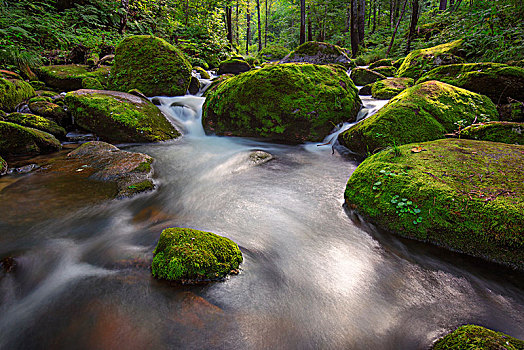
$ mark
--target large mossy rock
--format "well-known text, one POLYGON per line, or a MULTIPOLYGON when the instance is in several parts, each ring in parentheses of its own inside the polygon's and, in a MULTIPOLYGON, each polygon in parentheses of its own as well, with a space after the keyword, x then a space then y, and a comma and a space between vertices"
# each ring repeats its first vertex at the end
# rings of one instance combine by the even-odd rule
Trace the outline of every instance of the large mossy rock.
POLYGON ((373 71, 383 75, 387 77, 394 77, 396 74, 397 70, 395 67, 391 66, 379 66, 381 67, 373 68, 372 71, 373 71))
POLYGON ((83 84, 82 83, 85 78, 94 78, 104 85, 106 85, 109 79, 110 67, 102 66, 91 72, 89 65, 72 64, 70 65, 63 65, 43 66, 38 69, 37 72, 38 77, 48 86, 61 91, 71 91, 83 88, 83 84))
POLYGON ((308 41, 295 49, 280 61, 282 63, 302 62, 323 65, 330 64, 340 64, 348 68, 355 65, 347 55, 344 49, 336 45, 324 42, 308 41))
POLYGON ((37 129, 48 133, 54 135, 55 137, 62 138, 66 136, 66 130, 53 121, 43 117, 31 114, 24 114, 16 112, 10 114, 2 119, 5 121, 13 123, 31 128, 37 129))
POLYGON ((470 125, 477 119, 498 120, 498 113, 496 107, 489 98, 448 84, 436 81, 430 81, 408 88, 392 99, 378 112, 339 135, 339 142, 354 152, 363 155, 369 154, 385 148, 415 142, 420 142, 434 140, 445 137, 446 134, 458 129, 458 123, 470 125))
POLYGON ((524 101, 524 68, 510 66, 497 63, 471 63, 469 64, 458 64, 448 65, 436 68, 423 75, 416 83, 419 83, 431 80, 437 80, 481 94, 488 96, 495 104, 507 103, 507 97, 520 101, 524 101))
POLYGON ((397 76, 402 77, 409 77, 415 79, 417 79, 434 68, 445 65, 462 63, 465 61, 456 55, 459 53, 463 42, 461 39, 456 41, 425 49, 421 49, 413 51, 405 58, 397 73, 397 76))
POLYGON ((67 122, 68 116, 66 111, 59 105, 55 103, 42 100, 36 100, 29 103, 28 107, 31 112, 35 114, 51 120, 55 122, 60 125, 64 125, 68 124, 67 122))
POLYGON ((524 123, 506 122, 496 122, 491 122, 479 124, 474 124, 463 129, 460 133, 460 137, 462 138, 486 141, 499 142, 513 144, 524 145, 524 123))
POLYGON ((321 141, 332 129, 334 125, 346 121, 354 121, 361 106, 356 87, 343 69, 337 66, 304 64, 282 64, 280 65, 271 65, 233 77, 220 83, 208 96, 203 107, 203 122, 206 129, 221 134, 229 134, 248 137, 262 137, 285 142, 297 143, 307 141, 321 141))
POLYGON ((65 100, 74 118, 75 123, 81 127, 94 133, 106 140, 121 142, 152 142, 169 140, 181 136, 178 132, 155 105, 145 98, 126 93, 114 91, 82 90, 67 93, 65 100))
POLYGON ((405 145, 373 155, 360 164, 347 183, 345 198, 347 205, 368 217, 373 222, 383 228, 405 237, 432 243, 453 250, 520 268, 524 268, 524 184, 524 147, 493 142, 450 139, 442 139, 435 141, 405 145))
POLYGON ((17 105, 26 100, 34 96, 35 92, 32 86, 28 83, 22 80, 18 79, 4 78, 0 78, 0 109, 8 112, 13 111, 17 105))
POLYGON ((0 121, 0 153, 4 156, 35 155, 49 153, 57 151, 61 149, 61 143, 52 135, 43 131, 18 125, 13 123, 0 121))
POLYGON ((162 232, 158 243, 153 253, 152 275, 157 278, 170 281, 185 282, 198 282, 222 279, 233 271, 237 270, 243 259, 240 251, 237 245, 229 239, 209 232, 205 232, 187 228, 168 228, 162 232))
POLYGON ((269 45, 264 48, 260 51, 258 52, 257 57, 259 59, 263 61, 277 61, 282 59, 291 52, 290 51, 290 50, 282 46, 274 45, 269 45))
POLYGON ((353 81, 356 85, 361 86, 367 85, 386 78, 383 74, 364 68, 356 68, 351 70, 350 76, 353 81))
POLYGON ((217 74, 219 75, 228 74, 232 74, 236 75, 245 72, 250 71, 251 67, 248 62, 247 62, 243 59, 233 58, 228 60, 220 62, 219 69, 217 74))
POLYGON ((110 88, 117 91, 128 91, 132 89, 138 89, 148 97, 157 96, 174 96, 185 95, 190 83, 192 67, 183 52, 163 39, 148 35, 139 35, 126 38, 116 47, 115 61, 111 71, 110 88))
POLYGON ((493 350, 497 349, 506 350, 517 350, 524 349, 524 341, 510 336, 501 332, 494 331, 481 326, 473 325, 465 325, 460 327, 438 340, 432 347, 433 350, 462 349, 493 350))
POLYGON ((382 80, 373 83, 371 89, 371 94, 374 98, 379 99, 390 99, 397 95, 401 92, 410 87, 414 85, 414 80, 410 78, 390 78, 382 80))
POLYGON ((391 59, 381 59, 379 60, 374 62, 370 64, 368 68, 370 69, 374 69, 380 67, 389 66, 393 66, 393 60, 391 59))

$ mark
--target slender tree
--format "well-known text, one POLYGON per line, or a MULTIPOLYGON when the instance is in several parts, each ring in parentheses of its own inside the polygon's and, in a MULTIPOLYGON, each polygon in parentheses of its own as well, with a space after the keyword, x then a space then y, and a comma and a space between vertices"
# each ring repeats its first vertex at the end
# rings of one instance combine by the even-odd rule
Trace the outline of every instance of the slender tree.
POLYGON ((408 0, 405 0, 404 3, 402 11, 398 20, 394 31, 392 35, 392 37, 390 43, 386 52, 386 58, 388 57, 391 49, 393 45, 395 37, 399 27, 401 21, 405 12, 406 7, 408 0))
POLYGON ((249 51, 251 32, 251 20, 250 5, 248 0, 247 5, 247 11, 246 15, 247 23, 246 42, 246 54, 249 55, 249 51))
POLYGON ((365 28, 365 7, 366 1, 364 0, 358 0, 358 16, 357 20, 358 22, 358 26, 359 44, 361 44, 364 42, 365 28))
POLYGON ((233 39, 232 20, 232 7, 228 5, 228 6, 225 7, 226 21, 227 39, 231 45, 232 47, 233 45, 233 39))
POLYGON ((447 0, 440 0, 439 10, 441 11, 445 11, 447 6, 447 0))
POLYGON ((314 40, 313 39, 312 26, 312 21, 311 19, 312 15, 309 4, 307 7, 307 12, 308 12, 307 16, 308 28, 308 36, 307 40, 310 41, 314 40))
POLYGON ((264 44, 265 48, 267 46, 267 42, 268 26, 268 19, 269 15, 268 6, 268 0, 265 0, 265 31, 264 44))
POLYGON ((359 39, 357 23, 357 11, 358 7, 357 0, 351 0, 351 5, 350 32, 351 42, 352 58, 354 58, 358 55, 359 45, 359 39))
POLYGON ((417 22, 418 24, 419 8, 419 1, 417 0, 412 0, 411 3, 412 9, 410 25, 409 31, 406 48, 406 54, 408 54, 410 50, 410 46, 416 30, 417 22))
POLYGON ((305 43, 306 35, 306 11, 305 0, 300 0, 300 32, 299 43, 301 44, 305 43))
POLYGON ((236 43, 239 48, 240 46, 240 40, 239 21, 239 17, 240 7, 239 0, 237 0, 236 3, 236 25, 236 43))
POLYGON ((259 53, 262 49, 262 37, 261 24, 260 5, 260 0, 257 0, 257 16, 258 22, 257 20, 258 30, 258 51, 259 53))

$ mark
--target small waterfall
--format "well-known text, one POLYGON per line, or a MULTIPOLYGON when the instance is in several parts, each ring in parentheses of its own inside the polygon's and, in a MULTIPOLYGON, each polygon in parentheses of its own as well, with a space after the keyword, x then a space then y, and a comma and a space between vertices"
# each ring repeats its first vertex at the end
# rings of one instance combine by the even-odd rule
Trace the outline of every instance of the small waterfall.
POLYGON ((186 96, 166 97, 155 97, 160 104, 158 107, 170 120, 173 123, 184 133, 186 137, 203 137, 205 134, 202 124, 202 108, 205 98, 191 95, 184 95, 186 96))

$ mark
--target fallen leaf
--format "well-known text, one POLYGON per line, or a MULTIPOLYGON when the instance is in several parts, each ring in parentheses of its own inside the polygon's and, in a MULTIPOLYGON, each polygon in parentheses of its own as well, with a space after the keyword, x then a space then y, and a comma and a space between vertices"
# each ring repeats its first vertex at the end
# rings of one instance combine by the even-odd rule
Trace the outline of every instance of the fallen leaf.
POLYGON ((422 148, 420 147, 415 147, 411 149, 411 152, 416 153, 418 153, 422 151, 422 148))

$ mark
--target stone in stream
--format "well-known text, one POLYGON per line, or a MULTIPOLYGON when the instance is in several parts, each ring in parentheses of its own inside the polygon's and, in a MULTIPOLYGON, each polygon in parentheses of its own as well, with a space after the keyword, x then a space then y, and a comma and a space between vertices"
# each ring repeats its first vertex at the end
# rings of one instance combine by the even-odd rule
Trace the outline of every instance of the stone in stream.
POLYGON ((366 159, 353 173, 348 181, 344 196, 347 206, 357 211, 378 226, 400 236, 430 243, 452 250, 504 264, 520 269, 524 268, 524 187, 524 146, 512 145, 495 142, 451 139, 442 139, 434 141, 408 144, 380 152, 366 159))
POLYGON ((220 62, 219 69, 217 74, 219 75, 228 74, 232 74, 236 75, 245 72, 249 71, 251 68, 249 64, 245 60, 241 59, 231 59, 224 61, 220 62))
POLYGON ((524 349, 524 341, 510 336, 501 332, 497 332, 478 325, 463 325, 436 341, 431 349, 435 350, 456 349, 477 349, 481 350, 498 349, 513 350, 524 349))
POLYGON ((9 112, 14 110, 17 105, 30 98, 36 94, 32 86, 28 83, 22 80, 18 74, 8 71, 0 70, 0 110, 9 112))
POLYGON ((368 68, 371 69, 387 66, 393 66, 393 60, 391 59, 381 59, 379 60, 374 62, 370 64, 368 68))
POLYGON ((111 71, 111 76, 109 88, 118 91, 128 91, 132 89, 138 89, 148 97, 157 96, 176 96, 185 95, 191 79, 191 66, 183 52, 163 39, 148 35, 135 35, 125 39, 116 47, 115 61, 111 71))
POLYGON ((407 88, 411 87, 414 83, 413 79, 409 78, 390 78, 382 80, 373 83, 371 90, 371 95, 376 99, 385 99, 387 100, 392 98, 407 88))
POLYGON ((55 103, 42 100, 36 100, 38 101, 31 102, 28 106, 31 112, 35 114, 51 120, 55 122, 56 124, 60 125, 64 125, 71 124, 68 121, 68 116, 65 110, 59 105, 55 103))
POLYGON ((229 239, 209 232, 205 232, 192 229, 175 227, 166 229, 161 233, 157 246, 153 252, 154 256, 151 271, 153 276, 160 279, 184 283, 194 283, 218 280, 222 279, 231 273, 237 273, 239 266, 243 259, 240 251, 237 245, 229 239))
POLYGON ((192 68, 195 71, 199 74, 202 79, 210 79, 210 76, 208 72, 201 67, 197 66, 196 66, 192 68))
POLYGON ((46 132, 12 123, 0 121, 0 153, 4 156, 11 156, 34 155, 50 153, 60 150, 61 146, 60 142, 52 135, 46 132))
POLYGON ((392 99, 381 109, 375 114, 340 134, 338 139, 341 144, 356 153, 365 156, 386 148, 414 142, 420 142, 438 139, 458 129, 459 124, 471 125, 476 119, 498 120, 498 113, 496 107, 488 97, 481 95, 437 81, 430 81, 408 88, 392 99))
POLYGON ((359 95, 364 96, 368 96, 372 94, 372 87, 374 83, 370 83, 372 84, 368 84, 360 88, 359 93, 359 95))
POLYGON ((386 79, 386 76, 368 69, 358 67, 360 68, 355 68, 351 70, 350 77, 356 85, 362 86, 365 85, 370 84, 383 79, 386 79))
POLYGON ((191 79, 191 81, 188 90, 190 94, 195 95, 199 92, 200 88, 200 82, 197 77, 192 76, 191 79))
POLYGON ((324 42, 308 41, 298 47, 281 60, 280 63, 307 63, 324 65, 331 64, 339 64, 343 66, 347 69, 356 66, 354 62, 349 58, 344 49, 336 45, 324 42))
POLYGON ((16 112, 8 115, 4 117, 4 121, 5 121, 32 128, 40 130, 48 133, 53 135, 58 138, 64 138, 66 134, 66 130, 53 121, 44 117, 31 114, 24 114, 16 112))
POLYGON ((255 152, 251 152, 249 156, 249 160, 255 165, 261 165, 266 163, 274 159, 274 157, 269 153, 262 151, 253 151, 255 152))
POLYGON ((381 67, 373 68, 372 71, 373 71, 381 74, 387 77, 392 77, 396 75, 397 70, 395 67, 389 66, 379 66, 381 67))
POLYGON ((106 85, 108 81, 110 71, 110 67, 102 66, 91 72, 89 65, 72 64, 70 65, 64 65, 42 66, 36 71, 39 78, 49 87, 63 91, 71 91, 83 88, 83 80, 86 78, 93 78, 98 80, 102 85, 106 85))
POLYGON ((247 137, 263 137, 282 142, 297 143, 308 141, 320 141, 333 130, 333 125, 347 121, 354 121, 362 104, 357 94, 357 89, 345 71, 338 66, 288 63, 289 64, 271 65, 233 77, 217 85, 215 90, 209 93, 203 107, 203 125, 207 130, 220 134, 228 134, 247 137))

